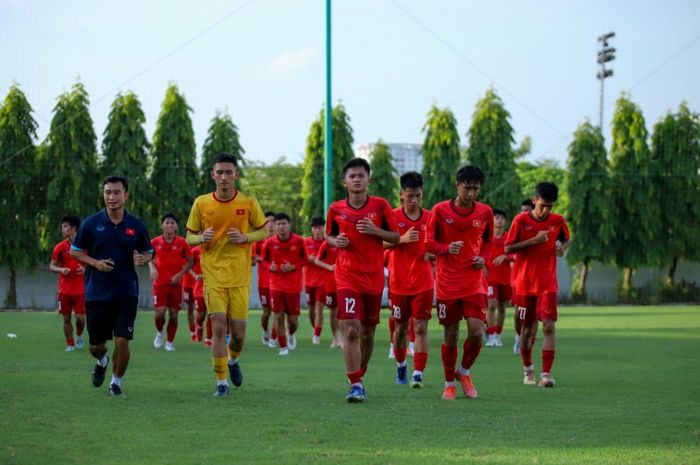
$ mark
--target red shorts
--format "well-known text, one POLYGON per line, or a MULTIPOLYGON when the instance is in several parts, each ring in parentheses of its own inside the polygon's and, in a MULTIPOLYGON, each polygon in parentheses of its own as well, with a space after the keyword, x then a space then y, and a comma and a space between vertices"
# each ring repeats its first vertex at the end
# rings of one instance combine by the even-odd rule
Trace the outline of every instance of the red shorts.
POLYGON ((338 289, 337 293, 337 297, 339 305, 338 320, 359 320, 363 326, 376 326, 380 321, 379 315, 381 306, 382 294, 364 294, 348 289, 338 289))
POLYGON ((313 305, 318 302, 324 302, 325 293, 324 286, 318 286, 306 287, 306 292, 307 302, 309 306, 313 305))
POLYGON ((183 288, 183 302, 188 305, 194 302, 194 299, 193 288, 183 288))
POLYGON ((287 293, 276 290, 270 290, 270 302, 272 311, 276 313, 283 312, 291 316, 300 315, 300 297, 299 293, 287 293))
POLYGON ((486 310, 487 304, 486 295, 482 294, 476 294, 461 298, 445 300, 437 298, 437 302, 439 323, 442 325, 449 325, 460 322, 462 319, 471 318, 477 319, 486 322, 486 310))
POLYGON ((391 294, 390 299, 390 305, 394 319, 403 322, 407 322, 412 317, 416 319, 428 320, 431 319, 434 291, 430 289, 414 295, 405 295, 391 294))
POLYGON ((557 321, 558 317, 557 306, 557 292, 550 292, 538 296, 530 295, 526 296, 517 294, 513 296, 513 303, 516 307, 516 311, 521 324, 532 324, 538 320, 543 321, 548 320, 557 321))
POLYGON ((64 315, 70 315, 72 310, 76 315, 85 315, 86 312, 85 307, 85 294, 71 295, 58 293, 58 313, 64 315))
POLYGON ((325 303, 326 307, 331 308, 337 308, 338 304, 337 293, 337 291, 331 291, 333 292, 326 291, 325 296, 325 303))
POLYGON ((266 309, 270 309, 271 308, 270 303, 270 289, 268 288, 260 288, 259 286, 258 291, 260 300, 262 308, 266 309))
POLYGON ((203 295, 201 296, 195 296, 194 299, 194 303, 196 312, 206 312, 207 308, 206 307, 204 296, 203 295))
POLYGON ((169 284, 161 284, 155 285, 154 283, 153 290, 153 308, 163 308, 165 307, 179 310, 182 300, 183 291, 181 285, 173 286, 169 284))
POLYGON ((512 297, 512 286, 509 284, 489 284, 487 289, 487 299, 496 299, 499 303, 509 302, 512 297))

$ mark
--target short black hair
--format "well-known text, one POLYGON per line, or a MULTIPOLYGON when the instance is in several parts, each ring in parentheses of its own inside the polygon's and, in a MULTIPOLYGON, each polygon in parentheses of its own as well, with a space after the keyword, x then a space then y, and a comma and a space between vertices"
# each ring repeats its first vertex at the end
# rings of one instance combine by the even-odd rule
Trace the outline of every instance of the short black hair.
POLYGON ((161 223, 163 223, 166 219, 170 218, 174 220, 175 222, 179 224, 179 222, 177 218, 174 213, 170 212, 167 212, 163 214, 161 218, 161 223))
POLYGON ((534 209, 534 204, 531 199, 530 200, 529 198, 522 201, 521 206, 522 207, 524 206, 529 207, 532 209, 534 209))
POLYGON ((311 227, 324 226, 325 226, 325 222, 324 218, 319 216, 315 216, 314 218, 313 216, 310 223, 311 227))
POLYGON ((285 220, 289 222, 291 222, 290 218, 286 213, 282 212, 278 213, 277 212, 274 216, 274 220, 275 222, 283 220, 285 220))
POLYGON ((121 176, 111 175, 105 178, 103 182, 103 188, 106 184, 111 183, 120 183, 123 185, 125 193, 126 192, 128 192, 128 182, 126 178, 121 176))
POLYGON ((500 215, 504 217, 505 218, 507 217, 505 211, 497 208, 493 208, 493 215, 495 216, 500 215))
POLYGON ((540 198, 547 201, 554 202, 558 199, 558 187, 555 183, 547 181, 538 183, 535 187, 535 195, 540 198))
POLYGON ((480 168, 471 165, 467 165, 462 167, 458 169, 456 176, 456 182, 466 184, 471 182, 475 182, 481 185, 484 185, 485 176, 483 172, 480 168))
POLYGON ((272 211, 266 211, 264 214, 265 217, 269 217, 270 216, 274 217, 275 215, 276 214, 272 211))
POLYGON ((400 185, 401 189, 406 189, 411 188, 415 189, 423 187, 423 178, 421 174, 415 171, 409 171, 400 176, 400 185))
POLYGON ((234 164, 234 166, 238 167, 238 162, 237 158, 233 155, 228 153, 223 152, 218 154, 217 154, 214 159, 213 164, 214 165, 218 163, 230 163, 234 164))
POLYGON ((61 224, 66 223, 73 227, 77 230, 80 226, 80 220, 77 216, 71 215, 67 215, 62 218, 61 223, 61 224))
POLYGON ((371 174, 370 165, 367 160, 357 157, 350 160, 344 165, 343 170, 343 175, 345 175, 349 169, 354 168, 364 168, 369 176, 371 174))

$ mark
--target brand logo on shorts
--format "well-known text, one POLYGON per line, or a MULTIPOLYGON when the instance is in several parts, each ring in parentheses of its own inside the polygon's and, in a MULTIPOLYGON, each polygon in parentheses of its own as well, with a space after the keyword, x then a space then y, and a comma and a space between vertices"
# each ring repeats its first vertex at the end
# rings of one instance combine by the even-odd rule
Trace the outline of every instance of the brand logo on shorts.
POLYGON ((132 333, 133 331, 133 326, 132 328, 131 326, 127 328, 129 333, 132 333))

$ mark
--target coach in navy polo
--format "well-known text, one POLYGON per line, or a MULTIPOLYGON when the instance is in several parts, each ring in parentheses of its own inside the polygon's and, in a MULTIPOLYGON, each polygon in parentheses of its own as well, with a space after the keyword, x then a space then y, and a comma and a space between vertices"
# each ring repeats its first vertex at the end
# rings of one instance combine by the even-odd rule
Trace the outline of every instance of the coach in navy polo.
POLYGON ((128 182, 124 177, 110 176, 103 181, 103 195, 106 208, 85 219, 81 224, 71 248, 71 256, 86 266, 85 279, 87 323, 91 353, 97 360, 92 376, 92 382, 95 387, 103 385, 108 359, 106 341, 114 339, 115 346, 113 354, 113 374, 109 389, 111 396, 125 396, 120 383, 130 360, 129 342, 133 337, 133 329, 136 316, 139 291, 138 277, 134 266, 144 266, 152 257, 152 248, 147 230, 143 222, 125 210, 125 203, 128 198, 128 182))

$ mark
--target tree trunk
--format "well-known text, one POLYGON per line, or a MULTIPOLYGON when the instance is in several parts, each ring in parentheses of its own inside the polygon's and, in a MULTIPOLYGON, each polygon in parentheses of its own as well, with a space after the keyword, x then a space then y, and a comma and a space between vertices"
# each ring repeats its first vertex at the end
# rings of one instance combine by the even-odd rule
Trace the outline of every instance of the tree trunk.
POLYGON ((587 277, 589 269, 589 258, 585 258, 581 268, 579 279, 579 290, 581 298, 585 298, 586 292, 586 285, 587 277))
POLYGON ((674 257, 670 268, 667 276, 666 283, 669 287, 673 286, 675 277, 675 271, 676 273, 677 266, 679 259, 678 257, 674 257))
POLYGON ((632 296, 632 281, 634 269, 626 266, 623 270, 622 295, 625 300, 629 300, 632 296))
POLYGON ((17 303, 16 280, 16 269, 11 267, 10 270, 10 284, 7 297, 6 304, 7 308, 11 308, 13 309, 17 307, 17 303))

